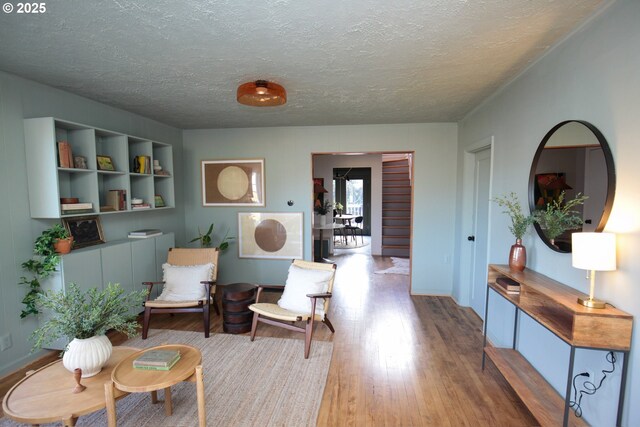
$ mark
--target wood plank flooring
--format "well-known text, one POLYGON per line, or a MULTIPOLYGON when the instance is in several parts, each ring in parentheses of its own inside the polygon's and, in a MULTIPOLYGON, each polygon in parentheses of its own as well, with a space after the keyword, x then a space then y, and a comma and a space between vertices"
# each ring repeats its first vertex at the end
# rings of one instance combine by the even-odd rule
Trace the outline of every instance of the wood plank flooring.
MULTIPOLYGON (((334 295, 329 315, 336 330, 334 335, 322 324, 317 326, 313 340, 333 340, 334 352, 317 422, 318 426, 535 426, 536 422, 492 364, 488 362, 485 371, 481 370, 482 341, 481 320, 468 308, 459 307, 450 297, 409 296, 408 276, 372 273, 391 266, 390 258, 372 257, 365 250, 337 251, 333 259, 338 265, 334 295)), ((203 331, 200 315, 182 314, 153 316, 151 328, 203 331)), ((257 335, 303 339, 303 335, 260 323, 257 335)), ((2 379, 0 392, 3 396, 11 384, 25 374, 21 371, 2 379)), ((221 317, 212 315, 212 333, 222 333, 221 317)), ((267 294, 268 299, 277 300, 278 294, 267 294)), ((114 343, 122 342, 124 337, 112 337, 114 343)), ((299 363, 305 363, 301 353, 299 363)))

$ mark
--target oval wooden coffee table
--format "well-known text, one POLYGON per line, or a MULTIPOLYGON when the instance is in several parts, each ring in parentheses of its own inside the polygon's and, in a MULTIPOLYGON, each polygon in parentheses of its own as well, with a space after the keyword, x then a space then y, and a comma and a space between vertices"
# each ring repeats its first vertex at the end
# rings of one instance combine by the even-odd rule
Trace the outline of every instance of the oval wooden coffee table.
POLYGON ((165 400, 165 414, 169 417, 172 413, 171 386, 184 381, 195 382, 197 397, 199 426, 204 427, 206 422, 202 368, 201 363, 202 359, 201 352, 195 347, 179 344, 173 344, 149 348, 129 355, 120 361, 111 374, 111 380, 104 385, 108 423, 109 427, 116 427, 116 413, 115 400, 119 393, 151 392, 152 403, 157 403, 157 390, 163 389, 165 400), (178 350, 181 355, 180 360, 169 370, 141 370, 133 368, 133 361, 141 355, 150 350, 178 350))
MULTIPOLYGON (((27 376, 12 387, 3 399, 3 412, 9 417, 19 422, 34 424, 54 422, 62 420, 65 426, 74 426, 78 417, 101 409, 105 407, 104 384, 110 381, 112 372, 116 365, 128 356, 137 353, 139 349, 127 347, 113 347, 113 353, 101 372, 92 377, 82 379, 80 384, 87 386, 85 390, 77 394, 73 393, 76 383, 73 373, 69 372, 62 364, 60 359, 39 369, 27 376)), ((119 391, 114 394, 114 400, 126 394, 119 391)))

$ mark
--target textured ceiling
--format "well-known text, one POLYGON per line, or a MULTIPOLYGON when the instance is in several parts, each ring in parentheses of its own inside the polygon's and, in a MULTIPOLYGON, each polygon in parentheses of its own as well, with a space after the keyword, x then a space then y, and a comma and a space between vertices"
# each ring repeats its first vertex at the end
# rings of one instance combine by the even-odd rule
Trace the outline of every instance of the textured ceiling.
POLYGON ((0 14, 0 69, 182 128, 201 128, 457 121, 609 1, 605 0, 265 0, 182 1, 170 0, 63 0, 46 2, 47 11, 40 15, 0 14), (258 108, 239 105, 234 98, 238 84, 255 79, 270 79, 285 86, 289 101, 282 107, 258 108))

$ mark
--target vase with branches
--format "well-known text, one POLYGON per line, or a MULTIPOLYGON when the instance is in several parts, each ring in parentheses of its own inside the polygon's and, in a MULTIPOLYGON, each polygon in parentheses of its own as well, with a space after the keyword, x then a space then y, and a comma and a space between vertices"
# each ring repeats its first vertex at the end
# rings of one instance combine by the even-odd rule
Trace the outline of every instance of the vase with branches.
POLYGON ((500 207, 504 208, 503 213, 508 214, 511 220, 511 225, 509 225, 509 229, 516 239, 515 244, 511 246, 509 258, 509 265, 511 269, 519 271, 525 270, 526 262, 526 249, 522 244, 523 237, 527 230, 533 223, 535 219, 534 215, 524 215, 519 199, 515 193, 513 192, 505 196, 497 197, 493 199, 500 207))
POLYGON ((581 213, 575 209, 576 207, 583 204, 588 197, 578 193, 573 199, 565 200, 565 192, 562 191, 559 196, 541 208, 536 210, 533 215, 535 221, 540 227, 553 246, 555 239, 566 231, 581 227, 583 223, 583 219, 581 213))

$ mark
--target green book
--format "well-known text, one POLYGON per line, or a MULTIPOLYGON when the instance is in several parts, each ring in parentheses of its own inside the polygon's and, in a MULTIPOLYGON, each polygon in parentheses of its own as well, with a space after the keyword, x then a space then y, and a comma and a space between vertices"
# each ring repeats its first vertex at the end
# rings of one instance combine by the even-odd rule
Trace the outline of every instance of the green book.
POLYGON ((180 357, 180 352, 176 350, 151 350, 144 353, 133 361, 133 367, 144 366, 151 366, 165 368, 172 366, 180 357))
POLYGON ((171 369, 179 360, 180 359, 180 355, 178 355, 178 357, 172 361, 169 365, 165 366, 152 365, 136 364, 133 365, 134 369, 145 370, 154 370, 167 371, 171 369))

